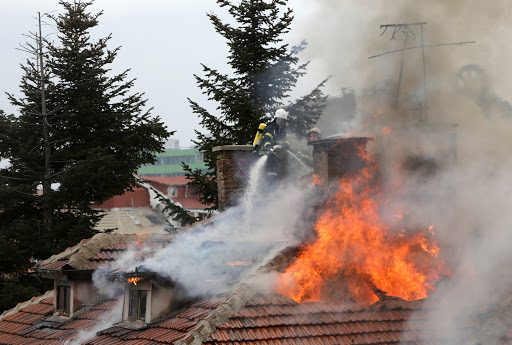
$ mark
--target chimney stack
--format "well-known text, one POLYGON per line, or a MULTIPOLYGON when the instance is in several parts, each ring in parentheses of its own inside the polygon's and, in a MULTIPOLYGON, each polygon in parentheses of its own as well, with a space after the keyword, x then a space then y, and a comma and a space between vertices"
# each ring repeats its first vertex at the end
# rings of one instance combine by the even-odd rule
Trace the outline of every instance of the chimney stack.
POLYGON ((314 172, 320 180, 324 180, 327 183, 335 182, 339 181, 342 177, 354 175, 357 171, 365 166, 365 163, 359 154, 362 151, 366 151, 366 145, 369 141, 373 141, 373 137, 353 137, 343 138, 330 138, 314 141, 309 144, 314 146, 313 153, 314 172))
POLYGON ((213 152, 217 152, 217 182, 218 188, 219 210, 223 210, 230 206, 234 206, 242 193, 248 178, 250 167, 254 159, 252 154, 253 149, 253 145, 231 145, 227 146, 219 146, 212 149, 213 152))

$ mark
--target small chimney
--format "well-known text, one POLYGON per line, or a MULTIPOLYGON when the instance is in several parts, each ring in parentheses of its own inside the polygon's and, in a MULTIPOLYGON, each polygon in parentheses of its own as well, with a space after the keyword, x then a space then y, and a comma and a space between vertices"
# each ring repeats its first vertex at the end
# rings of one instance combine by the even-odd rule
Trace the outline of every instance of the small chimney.
POLYGON ((219 210, 223 210, 226 208, 234 205, 241 195, 249 174, 250 166, 254 160, 252 145, 231 145, 227 146, 219 146, 212 149, 213 152, 217 152, 217 182, 218 188, 219 210))
POLYGON ((330 138, 319 140, 309 143, 309 145, 314 145, 313 154, 314 172, 320 180, 323 180, 328 183, 338 181, 343 177, 353 175, 366 164, 360 156, 361 151, 366 151, 366 144, 374 139, 370 137, 354 137, 342 138, 338 138, 330 138))

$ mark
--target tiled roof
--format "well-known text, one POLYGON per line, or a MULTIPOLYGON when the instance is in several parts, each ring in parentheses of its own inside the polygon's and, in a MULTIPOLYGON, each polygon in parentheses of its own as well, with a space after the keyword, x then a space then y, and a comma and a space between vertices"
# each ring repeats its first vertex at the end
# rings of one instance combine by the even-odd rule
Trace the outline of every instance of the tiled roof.
POLYGON ((53 256, 46 260, 40 262, 35 266, 36 270, 60 270, 66 267, 78 270, 94 270, 115 260, 135 242, 138 241, 147 245, 159 243, 169 243, 172 239, 172 235, 165 234, 148 236, 126 235, 114 233, 112 234, 100 233, 89 239, 82 240, 78 245, 68 248, 63 252, 53 256))
MULTIPOLYGON (((306 303, 298 304, 289 298, 277 295, 251 297, 242 305, 236 305, 245 298, 233 296, 193 302, 144 329, 133 330, 115 326, 101 331, 83 344, 96 345, 175 344, 179 345, 192 344, 261 345, 294 344, 311 345, 338 344, 394 344, 407 343, 411 344, 464 343, 476 332, 473 328, 458 331, 467 338, 448 339, 445 337, 440 340, 438 333, 428 329, 421 301, 408 302, 400 299, 393 299, 379 302, 369 308, 364 308, 354 302, 322 303, 306 303)), ((112 308, 116 301, 111 301, 91 308, 89 312, 61 323, 45 321, 46 317, 51 316, 53 308, 53 298, 42 299, 37 305, 32 305, 6 317, 0 321, 0 344, 57 344, 62 345, 77 338, 80 330, 91 330, 98 325, 98 319, 112 308)), ((507 332, 502 339, 506 343, 512 343, 511 332, 507 332)))
POLYGON ((48 317, 53 315, 53 297, 49 297, 41 300, 36 304, 20 309, 13 313, 5 312, 0 321, 0 344, 33 345, 62 345, 78 336, 81 331, 85 331, 97 326, 99 317, 110 311, 111 307, 105 308, 105 303, 92 307, 90 312, 63 322, 46 321, 48 317))
MULTIPOLYGON (((399 298, 389 297, 369 307, 363 307, 352 301, 321 303, 297 303, 290 298, 274 294, 264 295, 254 290, 260 275, 286 267, 297 248, 288 248, 264 266, 244 284, 239 285, 231 294, 216 298, 192 302, 178 310, 171 311, 143 329, 134 330, 114 325, 97 332, 102 326, 101 318, 114 308, 119 300, 112 300, 93 306, 87 311, 63 322, 56 322, 53 318, 53 292, 21 304, 0 316, 0 344, 57 345, 69 344, 83 336, 83 331, 91 331, 90 338, 79 342, 90 345, 150 345, 167 344, 186 345, 193 344, 261 345, 380 344, 411 344, 472 343, 489 344, 489 339, 496 344, 512 344, 512 332, 508 331, 512 301, 499 309, 497 314, 490 314, 463 329, 455 329, 456 332, 432 329, 424 309, 424 301, 405 301, 399 298), (496 333, 496 324, 501 331, 496 333)), ((87 240, 40 264, 39 268, 57 267, 94 268, 98 263, 111 261, 135 239, 117 235, 105 235, 87 240)))

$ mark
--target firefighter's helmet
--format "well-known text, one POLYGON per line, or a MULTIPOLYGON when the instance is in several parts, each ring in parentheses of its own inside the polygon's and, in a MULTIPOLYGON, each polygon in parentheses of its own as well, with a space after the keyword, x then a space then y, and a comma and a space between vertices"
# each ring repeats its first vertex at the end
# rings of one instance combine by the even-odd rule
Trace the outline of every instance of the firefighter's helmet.
POLYGON ((307 133, 308 139, 311 133, 316 133, 319 139, 320 139, 322 134, 320 129, 319 129, 315 127, 313 128, 311 128, 307 133))
POLYGON ((288 112, 285 110, 281 108, 277 110, 276 111, 274 117, 276 119, 281 118, 285 120, 288 120, 288 112))

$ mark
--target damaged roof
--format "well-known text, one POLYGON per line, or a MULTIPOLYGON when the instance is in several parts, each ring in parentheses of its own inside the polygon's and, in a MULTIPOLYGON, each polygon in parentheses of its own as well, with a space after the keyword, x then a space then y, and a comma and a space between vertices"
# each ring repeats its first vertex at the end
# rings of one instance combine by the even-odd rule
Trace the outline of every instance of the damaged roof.
MULTIPOLYGON (((298 303, 287 297, 274 293, 264 294, 255 287, 262 274, 282 270, 297 253, 297 248, 288 248, 259 269, 257 274, 228 294, 219 297, 196 300, 176 310, 172 310, 144 328, 135 330, 116 325, 102 330, 102 321, 116 306, 123 302, 121 297, 88 306, 86 311, 68 319, 54 321, 54 291, 18 305, 0 315, 0 344, 59 345, 78 343, 93 345, 223 344, 228 345, 274 345, 373 344, 435 344, 448 343, 489 344, 512 344, 512 333, 509 326, 508 315, 512 315, 511 303, 460 329, 435 329, 427 322, 428 316, 424 308, 424 301, 407 301, 394 297, 389 297, 368 307, 364 307, 351 300, 322 303, 318 302, 298 303), (91 337, 82 341, 80 337, 87 331, 91 331, 91 337)), ((133 235, 99 234, 38 264, 38 269, 49 270, 58 270, 69 267, 88 270, 115 259, 139 237, 133 235)), ((169 237, 163 239, 159 237, 153 241, 170 241, 169 237)))
MULTIPOLYGON (((255 295, 243 284, 235 293, 225 297, 193 302, 152 324, 147 329, 133 330, 114 326, 99 332, 91 339, 83 343, 93 345, 144 344, 224 344, 241 345, 258 344, 262 345, 289 344, 319 345, 328 344, 360 344, 439 343, 443 342, 462 343, 469 339, 474 329, 463 330, 457 334, 466 334, 467 339, 440 339, 438 333, 430 330, 422 318, 421 301, 408 302, 400 299, 395 299, 379 302, 370 307, 364 308, 354 302, 349 301, 334 303, 297 303, 289 298, 277 295, 255 295)), ((113 300, 93 307, 86 313, 62 323, 48 322, 44 320, 53 313, 53 297, 50 292, 37 303, 20 308, 14 313, 4 313, 0 319, 0 344, 63 344, 78 337, 80 330, 92 330, 99 324, 98 319, 108 310, 112 309, 117 301, 113 300)), ((512 338, 507 334, 507 343, 512 342, 512 338)))
POLYGON ((146 245, 150 243, 168 243, 172 240, 173 235, 167 234, 144 236, 132 234, 127 235, 115 233, 110 234, 104 233, 99 233, 89 239, 84 239, 77 245, 67 248, 64 252, 54 255, 48 259, 40 262, 35 266, 36 271, 47 270, 54 271, 67 269, 82 270, 94 270, 115 260, 125 251, 137 241, 146 245))

